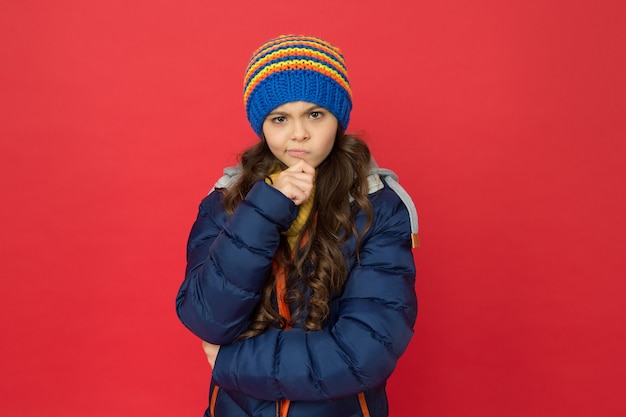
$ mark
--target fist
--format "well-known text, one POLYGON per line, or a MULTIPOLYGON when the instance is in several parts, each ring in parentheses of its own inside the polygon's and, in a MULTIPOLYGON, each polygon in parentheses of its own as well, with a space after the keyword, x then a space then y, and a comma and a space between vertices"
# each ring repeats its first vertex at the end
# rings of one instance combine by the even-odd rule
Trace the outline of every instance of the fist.
POLYGON ((300 205, 306 201, 310 196, 312 192, 315 176, 315 168, 308 164, 303 159, 296 164, 281 172, 271 185, 294 202, 295 205, 300 205))

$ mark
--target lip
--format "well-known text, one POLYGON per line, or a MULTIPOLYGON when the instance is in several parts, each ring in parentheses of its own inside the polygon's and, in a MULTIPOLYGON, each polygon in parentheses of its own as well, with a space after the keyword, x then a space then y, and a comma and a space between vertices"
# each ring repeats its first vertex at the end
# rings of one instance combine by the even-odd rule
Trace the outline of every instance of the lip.
POLYGON ((302 158, 308 154, 309 153, 305 150, 299 149, 288 149, 287 152, 288 155, 295 158, 302 158))

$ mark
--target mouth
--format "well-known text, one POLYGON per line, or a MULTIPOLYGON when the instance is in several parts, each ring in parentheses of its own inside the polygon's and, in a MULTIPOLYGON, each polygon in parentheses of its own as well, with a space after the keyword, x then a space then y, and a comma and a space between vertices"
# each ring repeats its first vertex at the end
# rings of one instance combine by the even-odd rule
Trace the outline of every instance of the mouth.
POLYGON ((298 149, 288 149, 287 152, 288 155, 295 158, 303 158, 308 152, 304 150, 298 149))

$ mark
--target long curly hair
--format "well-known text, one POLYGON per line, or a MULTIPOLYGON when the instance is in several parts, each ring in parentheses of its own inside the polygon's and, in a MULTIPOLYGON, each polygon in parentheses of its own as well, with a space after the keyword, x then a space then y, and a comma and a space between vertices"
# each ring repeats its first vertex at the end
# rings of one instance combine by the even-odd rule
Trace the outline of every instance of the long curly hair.
MULTIPOLYGON (((333 148, 328 156, 316 169, 315 192, 312 213, 299 234, 295 248, 301 248, 292 255, 286 238, 282 236, 275 260, 282 263, 287 276, 286 285, 286 300, 295 310, 291 324, 300 324, 310 331, 321 330, 329 314, 330 298, 342 290, 347 278, 347 267, 341 247, 350 237, 355 237, 357 260, 361 238, 372 224, 372 208, 368 198, 368 185, 367 174, 370 166, 371 154, 365 142, 355 136, 345 134, 338 129, 333 148), (365 228, 359 232, 354 222, 355 216, 361 210, 366 216, 365 228)), ((247 149, 240 157, 242 169, 241 177, 235 185, 224 192, 223 204, 227 213, 232 213, 255 183, 268 177, 270 173, 287 168, 271 152, 264 139, 247 149)), ((240 339, 252 337, 262 333, 269 328, 283 328, 288 324, 274 307, 276 280, 273 273, 263 291, 262 299, 255 312, 249 329, 241 335, 240 339)))

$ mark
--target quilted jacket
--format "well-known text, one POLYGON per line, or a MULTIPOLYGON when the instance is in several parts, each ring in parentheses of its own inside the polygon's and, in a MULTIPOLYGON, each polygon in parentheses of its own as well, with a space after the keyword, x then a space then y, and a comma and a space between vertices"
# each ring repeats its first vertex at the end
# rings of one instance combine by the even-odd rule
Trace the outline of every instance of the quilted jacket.
MULTIPOLYGON (((213 371, 206 417, 272 417, 287 415, 291 417, 349 417, 358 416, 383 417, 388 415, 385 384, 412 337, 417 311, 417 302, 414 289, 415 273, 412 250, 412 238, 417 232, 417 218, 413 204, 391 171, 373 168, 369 175, 370 199, 374 212, 373 223, 362 241, 359 263, 353 254, 355 243, 353 239, 348 241, 344 250, 349 276, 343 292, 331 299, 329 318, 324 329, 312 332, 297 328, 285 330, 271 329, 253 338, 237 341, 237 336, 247 329, 271 270, 271 264, 282 233, 287 230, 297 215, 298 207, 280 192, 263 182, 257 183, 230 217, 222 208, 222 192, 211 192, 202 202, 188 241, 186 276, 176 299, 177 314, 184 325, 201 339, 221 346, 213 371)), ((229 168, 214 190, 225 188, 237 180, 238 168, 229 168)), ((365 215, 359 212, 355 220, 359 231, 365 225, 365 215)))

